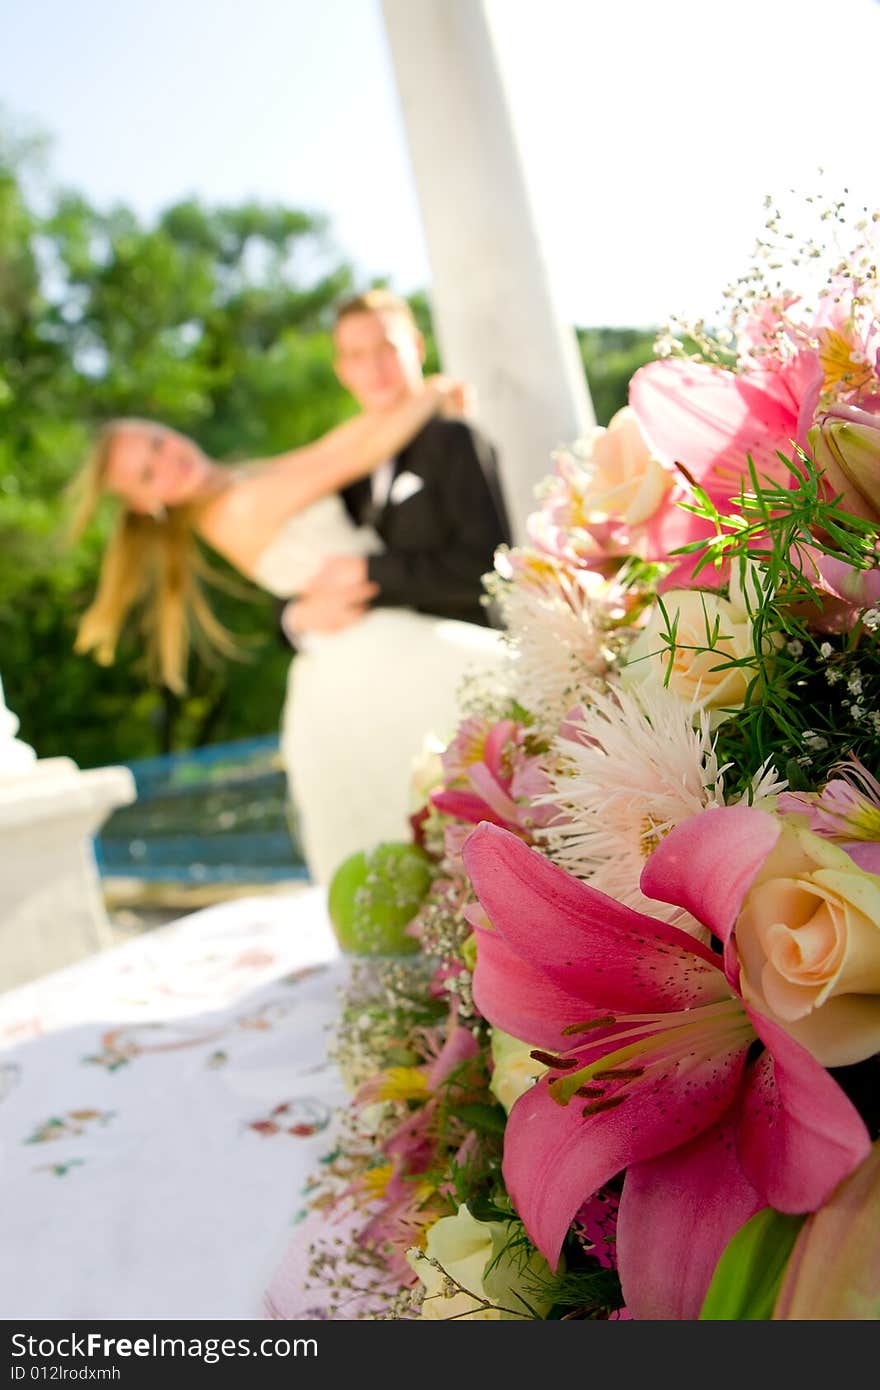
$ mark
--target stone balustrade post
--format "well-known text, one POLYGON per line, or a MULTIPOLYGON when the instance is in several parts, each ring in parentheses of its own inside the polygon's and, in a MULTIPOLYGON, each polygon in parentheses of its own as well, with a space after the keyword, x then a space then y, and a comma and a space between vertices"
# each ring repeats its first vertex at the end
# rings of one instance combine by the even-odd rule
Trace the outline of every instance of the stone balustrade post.
POLYGON ((121 765, 82 771, 69 757, 39 759, 30 747, 17 738, 18 718, 7 708, 0 681, 0 990, 5 990, 72 963, 111 944, 111 935, 92 840, 112 810, 136 799, 134 776, 121 765))

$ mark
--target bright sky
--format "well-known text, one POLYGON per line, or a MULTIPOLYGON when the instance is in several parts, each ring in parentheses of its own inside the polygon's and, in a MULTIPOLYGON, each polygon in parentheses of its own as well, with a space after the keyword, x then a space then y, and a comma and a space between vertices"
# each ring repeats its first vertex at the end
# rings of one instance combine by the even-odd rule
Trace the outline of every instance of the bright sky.
MULTIPOLYGON (((764 193, 849 187, 858 201, 880 206, 876 137, 876 94, 880 57, 880 2, 866 0, 738 0, 732 5, 685 0, 486 0, 547 262, 563 317, 576 324, 659 325, 672 313, 712 315, 724 286, 744 269, 761 226, 764 193)), ((53 138, 50 175, 103 205, 122 200, 146 216, 191 193, 212 204, 254 197, 327 213, 337 245, 364 277, 386 275, 400 292, 430 286, 430 272, 378 0, 68 0, 0 0, 0 103, 7 115, 38 126, 53 138)))

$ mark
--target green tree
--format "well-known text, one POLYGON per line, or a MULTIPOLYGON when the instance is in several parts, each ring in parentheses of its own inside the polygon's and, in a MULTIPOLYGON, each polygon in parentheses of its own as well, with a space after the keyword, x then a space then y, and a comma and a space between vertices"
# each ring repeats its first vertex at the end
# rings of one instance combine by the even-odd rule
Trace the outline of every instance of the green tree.
POLYGON ((329 251, 325 223, 306 213, 255 204, 211 210, 192 200, 170 208, 150 227, 123 206, 100 212, 74 193, 61 194, 38 216, 25 194, 27 153, 7 142, 0 150, 0 664, 9 705, 20 716, 22 736, 43 756, 66 752, 85 767, 231 737, 276 731, 291 654, 279 637, 273 600, 239 580, 236 593, 217 593, 217 612, 241 638, 247 661, 214 663, 194 654, 188 695, 180 701, 148 685, 136 630, 123 640, 116 665, 106 670, 72 652, 76 622, 94 590, 100 549, 112 514, 109 505, 83 544, 71 549, 64 541, 67 484, 81 462, 96 424, 119 413, 160 419, 191 434, 212 456, 226 460, 271 454, 307 441, 333 425, 353 408, 331 371, 331 304, 351 287, 351 270, 329 251))
POLYGON ((607 425, 614 414, 627 404, 629 382, 634 372, 654 358, 653 347, 657 331, 653 329, 599 327, 577 329, 577 337, 598 424, 607 425))

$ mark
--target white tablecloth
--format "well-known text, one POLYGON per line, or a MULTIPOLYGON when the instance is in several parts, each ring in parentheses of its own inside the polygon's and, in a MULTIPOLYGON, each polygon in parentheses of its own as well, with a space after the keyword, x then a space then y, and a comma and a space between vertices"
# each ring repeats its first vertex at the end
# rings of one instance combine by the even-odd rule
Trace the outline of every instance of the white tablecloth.
POLYGON ((330 1143, 328 1125, 346 1095, 325 1050, 346 969, 327 922, 323 889, 231 902, 193 914, 97 957, 0 996, 0 1318, 9 1319, 252 1319, 266 1316, 265 1290, 302 1214, 301 1189, 330 1143))

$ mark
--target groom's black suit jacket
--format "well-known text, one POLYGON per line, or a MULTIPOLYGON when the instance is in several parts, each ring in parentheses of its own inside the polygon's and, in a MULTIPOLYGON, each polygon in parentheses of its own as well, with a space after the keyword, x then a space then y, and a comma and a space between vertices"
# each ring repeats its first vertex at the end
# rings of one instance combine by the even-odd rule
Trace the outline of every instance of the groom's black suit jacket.
POLYGON ((395 458, 388 500, 376 510, 368 477, 344 489, 341 496, 353 521, 374 526, 386 547, 384 553, 368 558, 368 575, 380 588, 373 605, 410 607, 425 613, 488 625, 492 619, 481 601, 481 576, 492 569, 493 555, 499 544, 512 542, 495 449, 479 431, 462 420, 434 417, 395 458))

